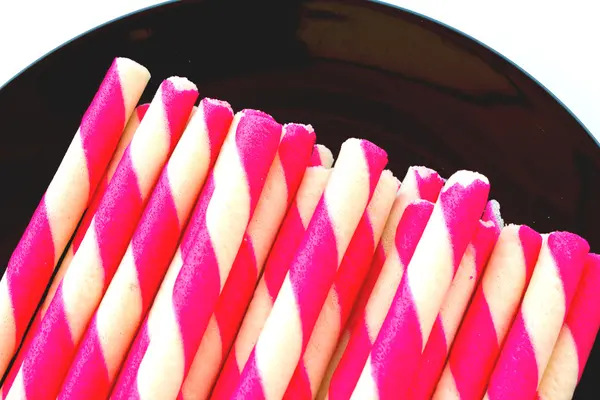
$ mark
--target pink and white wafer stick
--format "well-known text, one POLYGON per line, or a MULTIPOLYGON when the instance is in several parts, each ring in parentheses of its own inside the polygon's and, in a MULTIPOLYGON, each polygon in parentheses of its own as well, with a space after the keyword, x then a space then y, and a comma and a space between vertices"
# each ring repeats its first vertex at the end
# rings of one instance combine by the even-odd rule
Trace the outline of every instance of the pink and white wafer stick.
POLYGON ((477 173, 466 171, 459 171, 451 176, 445 184, 422 236, 408 265, 392 304, 354 390, 351 399, 388 399, 405 398, 414 376, 419 360, 445 296, 451 284, 466 249, 477 228, 479 219, 485 208, 489 187, 487 178, 477 173))
POLYGON ((469 306, 455 340, 447 362, 434 394, 433 398, 437 400, 447 399, 480 400, 484 395, 487 383, 526 288, 537 260, 542 241, 542 236, 527 226, 509 225, 503 228, 491 255, 486 270, 469 306))
MULTIPOLYGON (((356 301, 352 313, 341 337, 334 356, 328 368, 327 377, 324 381, 324 391, 328 388, 330 379, 348 345, 351 336, 356 335, 353 346, 366 340, 372 344, 376 338, 404 272, 406 265, 402 261, 408 262, 410 257, 400 257, 397 242, 398 225, 407 206, 412 202, 419 199, 435 202, 443 185, 443 180, 438 173, 430 169, 418 166, 409 168, 401 185, 387 221, 380 241, 377 247, 369 272, 356 301)), ((366 359, 368 352, 364 347, 366 352, 362 356, 362 364, 366 359)), ((358 377, 360 370, 356 369, 354 382, 358 377)), ((410 254, 415 250, 411 249, 410 254)))
POLYGON ((342 329, 348 319, 357 295, 368 272, 376 246, 380 239, 400 182, 391 173, 385 173, 381 176, 374 193, 358 225, 342 261, 332 286, 318 318, 304 354, 296 369, 284 396, 285 399, 314 399, 329 362, 332 356, 342 329))
POLYGON ((194 84, 183 78, 170 78, 162 83, 130 144, 127 148, 104 195, 78 250, 73 257, 70 267, 65 274, 32 342, 8 395, 8 399, 33 399, 55 397, 58 392, 88 323, 124 254, 152 189, 165 162, 179 139, 198 94, 194 84))
POLYGON ((315 144, 309 163, 310 166, 324 166, 328 168, 333 165, 333 156, 330 150, 325 146, 319 144, 315 144))
POLYGON ((578 288, 554 349, 538 389, 538 397, 543 400, 568 400, 572 398, 577 384, 581 378, 585 365, 590 354, 600 326, 600 292, 598 288, 600 284, 600 256, 595 254, 589 254, 582 275, 578 288))
POLYGON ((233 118, 233 112, 228 104, 217 100, 203 99, 197 111, 191 119, 163 171, 151 196, 127 250, 83 338, 58 399, 104 399, 108 397, 113 381, 144 314, 149 308, 175 251, 181 233, 211 166, 211 154, 220 148, 233 118))
MULTIPOLYGON (((207 398, 231 346, 250 301, 263 266, 287 210, 295 196, 312 154, 319 153, 320 149, 314 146, 315 136, 312 127, 296 124, 284 125, 283 134, 276 157, 270 169, 257 207, 249 224, 227 280, 188 374, 180 392, 180 397, 187 399, 202 399, 207 398)), ((323 149, 324 154, 329 150, 323 149)))
POLYGON ((588 243, 579 236, 566 232, 554 232, 545 236, 534 271, 517 315, 511 327, 489 381, 485 398, 490 400, 503 399, 519 400, 535 398, 537 389, 549 360, 577 287, 589 249, 588 243))
MULTIPOLYGON (((345 399, 349 398, 362 370, 376 337, 378 330, 374 331, 372 320, 369 315, 380 316, 377 302, 372 305, 364 312, 364 323, 357 324, 350 334, 347 344, 339 359, 331 363, 337 365, 330 383, 324 382, 318 398, 345 399)), ((387 259, 386 263, 395 263, 401 266, 408 265, 419 242, 433 210, 435 204, 426 200, 415 200, 406 207, 396 228, 395 243, 396 249, 395 254, 387 259)), ((377 328, 379 328, 386 316, 383 316, 377 328)))
POLYGON ((241 376, 240 382, 232 398, 241 399, 278 399, 282 397, 296 367, 302 356, 340 264, 356 228, 374 191, 387 160, 387 154, 380 148, 365 140, 349 139, 343 144, 333 172, 290 267, 273 307, 241 376))
POLYGON ((42 198, 8 263, 6 271, 0 282, 0 377, 4 373, 17 348, 50 280, 55 267, 95 191, 119 140, 128 119, 139 99, 150 77, 148 69, 128 59, 118 57, 113 62, 83 118, 80 126, 46 192, 42 198))
POLYGON ((136 379, 129 391, 128 397, 144 399, 167 399, 176 397, 192 362, 242 241, 244 233, 256 207, 269 169, 275 157, 283 128, 272 119, 251 112, 242 114, 232 125, 235 134, 227 137, 208 183, 200 197, 210 197, 203 220, 205 224, 198 230, 194 244, 177 277, 170 295, 163 297, 168 306, 160 306, 161 315, 153 319, 158 325, 149 326, 152 338, 140 363, 136 379))
MULTIPOLYGON (((241 374, 259 335, 270 312, 288 271, 291 262, 300 244, 330 176, 331 172, 330 164, 325 166, 314 166, 306 169, 302 182, 282 224, 264 267, 264 272, 257 286, 232 347, 220 373, 211 398, 215 399, 229 400, 238 385, 241 374)), ((313 157, 311 162, 318 162, 313 157)))
POLYGON ((488 204, 477 229, 466 250, 451 286, 445 298, 440 311, 434 324, 421 358, 414 380, 409 392, 409 399, 414 400, 420 399, 427 400, 431 399, 445 365, 449 352, 471 297, 487 263, 502 228, 503 223, 499 214, 499 204, 492 199, 488 204))
POLYGON ((97 188, 68 249, 65 254, 39 310, 35 315, 30 327, 27 332, 23 340, 23 344, 0 390, 0 399, 5 399, 17 373, 22 363, 24 357, 47 309, 54 296, 59 284, 67 269, 88 228, 108 185, 125 150, 132 138, 148 108, 149 104, 144 104, 137 107, 130 117, 111 160, 110 161, 103 177, 99 183, 97 188))

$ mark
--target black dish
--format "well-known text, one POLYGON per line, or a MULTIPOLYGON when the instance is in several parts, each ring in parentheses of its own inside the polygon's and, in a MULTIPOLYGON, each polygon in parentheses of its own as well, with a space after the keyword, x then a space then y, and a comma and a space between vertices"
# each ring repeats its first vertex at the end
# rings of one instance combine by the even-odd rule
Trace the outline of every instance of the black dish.
MULTIPOLYGON (((127 56, 147 66, 154 76, 143 100, 148 102, 161 80, 171 75, 187 76, 199 86, 202 95, 227 100, 236 108, 260 108, 282 121, 309 122, 315 127, 320 142, 336 150, 344 138, 355 136, 370 139, 390 152, 390 167, 400 178, 409 165, 428 165, 446 176, 459 169, 474 169, 490 177, 493 197, 500 201, 505 221, 525 223, 542 232, 560 229, 573 231, 587 238, 594 252, 600 251, 600 216, 596 208, 600 201, 600 148, 586 130, 556 99, 531 78, 502 57, 468 37, 424 17, 376 3, 335 0, 268 2, 217 1, 173 3, 140 12, 93 30, 48 55, 17 76, 0 91, 0 179, 5 188, 0 199, 2 227, 0 234, 0 261, 8 259, 69 144, 82 115, 114 56, 127 56)), ((600 348, 596 344, 575 399, 598 398, 600 385, 592 379, 600 370, 600 348)))

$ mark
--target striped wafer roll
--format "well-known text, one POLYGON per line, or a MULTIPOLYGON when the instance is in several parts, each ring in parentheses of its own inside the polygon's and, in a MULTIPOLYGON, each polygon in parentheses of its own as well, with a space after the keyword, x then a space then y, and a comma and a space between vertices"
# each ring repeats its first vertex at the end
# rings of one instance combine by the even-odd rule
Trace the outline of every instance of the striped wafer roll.
POLYGON ((58 399, 104 399, 108 397, 113 381, 143 316, 149 308, 165 272, 173 256, 181 233, 211 166, 211 155, 220 148, 233 118, 233 112, 228 104, 217 100, 203 99, 197 111, 190 121, 164 169, 150 198, 127 250, 82 340, 58 399))
POLYGON ((389 399, 404 398, 411 384, 423 350, 443 301, 466 249, 477 228, 479 219, 485 208, 489 187, 487 178, 477 173, 466 171, 459 171, 452 175, 445 184, 422 236, 408 265, 392 304, 354 390, 351 399, 389 399))
POLYGON ((535 398, 537 389, 565 319, 578 284, 589 249, 588 243, 578 236, 567 232, 553 232, 545 237, 531 279, 516 317, 511 327, 489 380, 485 399, 511 399, 518 400, 535 398))
POLYGON ((447 362, 434 394, 433 398, 437 400, 449 399, 480 400, 484 395, 488 380, 527 286, 537 260, 542 241, 542 236, 527 226, 509 225, 503 228, 491 255, 486 270, 469 306, 455 340, 447 362))
POLYGON ((22 237, 12 255, 0 284, 0 377, 4 373, 17 348, 50 280, 55 267, 98 185, 111 158, 128 119, 135 107, 150 77, 148 69, 128 59, 116 58, 112 64, 82 119, 81 124, 58 169, 33 215, 22 237))
POLYGON ((296 369, 284 396, 285 399, 314 399, 329 362, 333 354, 341 331, 349 316, 361 286, 367 274, 376 246, 380 239, 400 182, 391 174, 383 173, 373 195, 358 225, 338 270, 334 283, 329 292, 318 318, 304 354, 296 369))
POLYGON ((128 396, 143 399, 167 399, 176 397, 192 362, 242 241, 244 234, 258 202, 268 171, 274 160, 282 133, 282 127, 272 119, 251 111, 241 111, 241 117, 234 120, 231 128, 236 134, 227 136, 208 183, 203 189, 201 199, 209 197, 202 225, 195 235, 194 243, 176 279, 171 293, 162 299, 169 305, 160 307, 161 315, 151 320, 157 323, 148 327, 152 337, 141 362, 128 396))
POLYGON ((49 305, 52 300, 60 282, 65 273, 87 230, 110 181, 125 150, 132 138, 148 108, 149 104, 144 104, 137 107, 130 117, 111 160, 97 188, 68 249, 54 277, 40 308, 35 315, 30 327, 25 336, 22 347, 19 351, 17 357, 10 370, 0 390, 0 399, 5 399, 17 373, 33 337, 35 332, 39 329, 39 325, 49 305))
POLYGON ((566 319, 537 392, 541 400, 568 400, 572 398, 577 384, 581 378, 584 368, 593 346, 600 326, 600 292, 598 288, 600 284, 600 256, 589 253, 579 285, 566 319))
POLYGON ((280 291, 241 376, 240 382, 232 398, 241 399, 281 399, 296 367, 302 356, 342 259, 362 215, 372 195, 387 160, 387 153, 366 140, 349 139, 342 145, 338 160, 290 267, 280 291))
POLYGON ((162 83, 130 144, 127 148, 104 195, 88 229, 64 276, 32 342, 8 395, 8 399, 36 399, 56 396, 86 328, 126 250, 148 198, 165 162, 179 139, 198 94, 195 85, 183 78, 170 78, 162 83))
POLYGON ((500 217, 499 213, 489 212, 495 208, 499 211, 498 203, 492 199, 488 205, 473 237, 466 250, 451 286, 445 298, 440 311, 434 324, 421 358, 409 396, 410 400, 429 400, 432 396, 445 365, 449 351, 457 332, 470 299, 487 263, 502 228, 503 223, 500 217))
MULTIPOLYGON (((333 360, 332 364, 337 365, 329 383, 324 382, 320 391, 319 398, 348 399, 357 381, 374 342, 378 331, 373 331, 370 314, 379 317, 379 311, 376 305, 370 306, 368 305, 364 315, 363 323, 357 324, 350 334, 348 342, 342 354, 337 355, 340 360, 333 360)), ((395 243, 396 248, 395 255, 388 258, 385 263, 395 263, 402 266, 408 265, 419 242, 433 210, 435 204, 426 200, 415 200, 406 207, 396 228, 395 243)), ((384 315, 377 326, 378 329, 385 318, 384 315)))
MULTIPOLYGON (((228 356, 220 373, 211 398, 229 400, 239 382, 240 376, 268 316, 286 275, 290 264, 303 237, 317 205, 324 191, 331 172, 329 164, 325 166, 314 166, 306 169, 302 182, 281 226, 264 267, 264 272, 257 286, 228 356)), ((312 162, 318 162, 312 157, 312 162)))
POLYGON ((313 152, 315 137, 312 127, 296 124, 284 125, 283 134, 274 162, 270 169, 260 198, 253 216, 249 224, 218 302, 194 359, 191 367, 180 392, 181 397, 185 399, 202 399, 207 398, 214 383, 237 332, 251 298, 265 261, 287 210, 295 195, 313 152))

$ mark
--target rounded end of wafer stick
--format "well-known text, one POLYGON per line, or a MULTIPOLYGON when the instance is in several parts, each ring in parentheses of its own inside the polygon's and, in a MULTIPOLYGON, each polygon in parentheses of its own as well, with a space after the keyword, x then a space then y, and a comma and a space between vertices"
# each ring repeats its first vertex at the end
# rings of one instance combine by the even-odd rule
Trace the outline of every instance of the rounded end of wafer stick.
POLYGON ((434 202, 437 200, 440 191, 444 184, 444 180, 436 171, 426 167, 420 166, 410 166, 404 179, 405 186, 408 185, 405 190, 417 192, 420 198, 434 202))
POLYGON ((147 68, 140 64, 128 58, 122 57, 118 57, 114 59, 113 64, 117 66, 119 71, 129 70, 130 71, 134 71, 139 74, 148 76, 147 77, 148 80, 151 74, 147 68))
POLYGON ((561 231, 557 231, 549 234, 547 238, 547 245, 550 252, 562 279, 567 305, 569 304, 576 289, 587 256, 590 248, 588 242, 581 237, 573 233, 561 231))
POLYGON ((309 162, 309 166, 323 166, 329 169, 333 164, 333 154, 326 146, 319 144, 314 145, 312 154, 309 162))
POLYGON ((395 176, 391 170, 387 169, 383 170, 380 177, 380 181, 381 183, 385 183, 386 186, 396 186, 396 191, 400 184, 400 180, 395 176))
POLYGON ((171 84, 176 91, 198 91, 197 86, 191 81, 184 77, 173 76, 166 79, 163 83, 168 82, 171 84))
POLYGON ((442 191, 447 191, 451 187, 455 185, 459 185, 463 187, 469 186, 478 182, 482 183, 487 186, 489 186, 489 181, 487 177, 480 173, 466 170, 461 170, 456 172, 451 176, 447 180, 442 191))
POLYGON ((275 121, 275 119, 269 114, 265 112, 259 110, 251 109, 244 109, 240 111, 240 115, 255 117, 260 117, 275 121))
POLYGON ((504 227, 504 220, 502 219, 499 202, 493 199, 487 202, 487 204, 483 214, 482 219, 485 222, 489 222, 494 225, 498 227, 499 230, 504 227))
POLYGON ((308 146, 307 150, 313 145, 316 139, 315 131, 312 126, 308 124, 292 123, 288 123, 283 126, 283 133, 285 138, 294 138, 297 143, 301 148, 307 148, 304 146, 308 146))
POLYGON ((233 115, 233 110, 231 106, 227 101, 204 97, 200 102, 200 106, 203 107, 205 106, 220 107, 226 108, 230 110, 233 115))

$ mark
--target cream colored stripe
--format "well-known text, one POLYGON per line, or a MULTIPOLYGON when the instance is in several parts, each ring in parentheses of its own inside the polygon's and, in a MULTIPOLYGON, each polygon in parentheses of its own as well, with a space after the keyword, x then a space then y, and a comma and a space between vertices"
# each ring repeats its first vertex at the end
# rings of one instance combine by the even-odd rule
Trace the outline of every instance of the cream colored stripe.
POLYGON ((77 343, 83 334, 88 322, 89 318, 93 313, 102 297, 104 282, 104 272, 97 242, 94 218, 77 252, 74 256, 70 267, 65 274, 62 284, 62 296, 65 308, 65 312, 73 340, 77 343))
POLYGON ((325 190, 324 195, 335 238, 339 266, 359 220, 365 210, 369 199, 370 173, 361 144, 359 139, 348 139, 342 146, 335 168, 325 190))
POLYGON ((528 333, 535 352, 539 372, 544 370, 550 357, 562 325, 565 313, 565 296, 561 280, 554 260, 547 244, 547 236, 544 236, 544 240, 536 266, 521 306, 521 310, 528 333))
POLYGON ((110 161, 106 169, 106 179, 110 181, 127 147, 130 143, 140 123, 137 113, 132 113, 122 134, 116 148, 110 161))
POLYGON ((191 119, 170 158, 167 165, 167 171, 171 190, 175 203, 179 222, 182 227, 189 215, 200 190, 204 183, 208 173, 211 151, 211 145, 203 109, 201 106, 191 119))
POLYGON ((0 281, 0 371, 4 372, 14 354, 17 345, 15 336, 16 334, 15 330, 16 328, 12 307, 12 303, 7 286, 7 279, 5 278, 0 281))
POLYGON ((161 317, 170 311, 171 301, 170 301, 174 285, 177 277, 183 265, 181 249, 178 247, 159 289, 154 301, 148 317, 148 333, 151 339, 154 337, 154 332, 158 332, 162 324, 161 317))
POLYGON ((284 172, 279 155, 277 155, 270 169, 256 209, 248 226, 247 232, 251 238, 257 265, 260 268, 265 261, 271 246, 276 236, 287 207, 288 201, 288 192, 284 172))
POLYGON ((567 325, 564 325, 540 384, 538 392, 542 400, 570 400, 572 397, 578 382, 578 378, 579 368, 577 347, 571 332, 567 325))
POLYGON ((319 144, 316 145, 316 146, 322 166, 326 168, 330 168, 333 164, 333 156, 331 152, 326 146, 319 144))
POLYGON ((306 169, 304 176, 295 198, 295 205, 297 208, 304 227, 306 228, 308 225, 316 207, 324 191, 332 171, 333 170, 318 166, 316 167, 311 167, 306 169))
POLYGON ((222 363, 222 346, 220 330, 216 319, 213 313, 209 322, 201 343, 192 363, 191 367, 182 387, 182 392, 184 400, 207 399, 221 367, 222 363))
POLYGON ((373 237, 376 245, 378 243, 381 237, 388 218, 390 214, 390 210, 395 199, 395 194, 400 183, 389 170, 384 170, 381 176, 373 196, 367 207, 367 213, 373 233, 373 237))
POLYGON ((377 386, 373 378, 373 373, 371 365, 371 356, 369 356, 362 372, 354 390, 350 398, 352 400, 377 400, 379 396, 377 386))
POLYGON ((286 276, 277 299, 261 333, 255 348, 257 365, 259 370, 266 399, 271 400, 281 399, 293 374, 297 363, 301 356, 302 334, 302 325, 291 282, 288 275, 286 276))
POLYGON ((86 206, 89 199, 89 177, 86 158, 81 142, 79 130, 70 145, 60 165, 45 194, 45 203, 54 244, 55 266, 58 261, 69 239, 72 235, 86 206))
POLYGON ((130 244, 113 278, 96 313, 96 321, 99 339, 110 378, 114 378, 121 363, 122 359, 128 348, 131 339, 135 334, 136 329, 142 317, 142 294, 139 284, 132 249, 130 244))
POLYGON ((150 77, 150 73, 146 68, 135 62, 129 59, 123 58, 117 58, 117 68, 120 79, 124 102, 125 106, 126 118, 132 113, 150 77))
MULTIPOLYGON (((5 400, 27 400, 23 376, 23 371, 22 366, 18 372, 5 400)), ((34 400, 33 398, 29 400, 34 400)))
POLYGON ((526 267, 519 237, 519 227, 515 225, 509 225, 502 229, 500 236, 492 253, 481 284, 498 338, 499 344, 503 341, 507 334, 514 316, 522 297, 525 288, 526 274, 526 267))
POLYGON ((446 365, 443 372, 439 382, 438 383, 436 389, 432 398, 432 400, 460 400, 460 395, 457 388, 453 375, 448 365, 446 365))
MULTIPOLYGON (((435 206, 431 216, 406 271, 416 311, 424 339, 428 338, 434 321, 439 311, 444 298, 453 278, 453 252, 450 239, 439 201, 435 206)), ((427 340, 423 340, 424 347, 427 340)))
POLYGON ((260 281, 254 293, 253 297, 238 333, 234 348, 236 361, 240 372, 245 365, 255 344, 272 309, 273 305, 263 277, 260 281))

